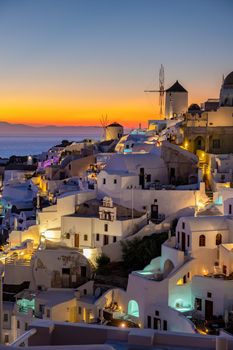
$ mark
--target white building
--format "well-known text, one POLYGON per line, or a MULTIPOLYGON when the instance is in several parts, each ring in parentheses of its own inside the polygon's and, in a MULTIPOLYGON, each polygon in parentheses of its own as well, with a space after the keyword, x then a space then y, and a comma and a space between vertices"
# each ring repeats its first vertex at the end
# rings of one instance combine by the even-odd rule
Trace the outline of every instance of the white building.
POLYGON ((168 119, 174 118, 172 117, 177 116, 183 115, 187 110, 188 108, 188 93, 187 91, 177 80, 171 87, 166 90, 165 105, 165 117, 168 119))
POLYGON ((114 122, 106 126, 105 131, 105 139, 106 141, 113 140, 118 140, 123 136, 124 130, 123 126, 118 123, 114 122))
POLYGON ((152 212, 155 219, 161 214, 168 216, 183 208, 190 206, 196 206, 199 199, 203 193, 203 186, 199 185, 199 181, 197 175, 197 157, 191 153, 175 145, 168 142, 163 142, 161 147, 154 147, 150 153, 139 153, 119 154, 113 155, 107 163, 105 168, 99 173, 97 178, 98 196, 100 198, 107 196, 111 197, 115 203, 122 205, 129 208, 134 208, 139 211, 152 212))
POLYGON ((233 222, 231 217, 223 216, 216 217, 210 216, 206 217, 187 217, 179 219, 176 230, 176 236, 168 239, 162 246, 162 256, 152 260, 150 264, 141 271, 134 272, 130 275, 126 293, 128 306, 128 314, 130 314, 130 308, 134 308, 133 317, 145 327, 178 331, 194 332, 194 327, 185 316, 188 314, 200 319, 211 319, 215 316, 225 318, 226 313, 231 311, 233 306, 233 252, 233 222))
POLYGON ((74 214, 63 216, 61 220, 61 238, 65 244, 69 246, 83 249, 88 248, 100 248, 105 245, 111 244, 123 239, 128 236, 136 232, 147 223, 147 219, 146 215, 140 212, 133 210, 114 204, 111 198, 105 196, 102 201, 93 200, 82 203, 74 214))

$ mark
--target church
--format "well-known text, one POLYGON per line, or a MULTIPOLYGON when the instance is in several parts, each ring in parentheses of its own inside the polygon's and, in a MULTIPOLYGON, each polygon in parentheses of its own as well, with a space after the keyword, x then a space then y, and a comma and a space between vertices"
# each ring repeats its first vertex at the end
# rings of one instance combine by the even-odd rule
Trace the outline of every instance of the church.
POLYGON ((233 72, 231 72, 223 81, 220 92, 219 105, 217 109, 214 103, 212 109, 205 110, 189 108, 187 113, 185 115, 185 120, 183 124, 184 141, 183 145, 190 151, 195 153, 199 150, 204 150, 206 153, 219 154, 233 153, 233 144, 232 140, 233 128, 233 72))

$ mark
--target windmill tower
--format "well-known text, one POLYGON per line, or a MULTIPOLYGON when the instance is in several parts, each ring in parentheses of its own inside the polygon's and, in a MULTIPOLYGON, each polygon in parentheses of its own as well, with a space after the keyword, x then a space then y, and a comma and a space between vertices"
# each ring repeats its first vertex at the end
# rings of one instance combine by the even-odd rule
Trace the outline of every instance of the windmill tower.
POLYGON ((105 140, 106 138, 106 131, 108 124, 108 116, 106 115, 104 116, 103 114, 100 119, 100 123, 102 127, 103 130, 102 135, 102 139, 105 140))
POLYGON ((163 119, 164 117, 164 88, 165 76, 164 71, 164 67, 161 63, 161 65, 159 73, 159 90, 146 90, 143 92, 150 93, 159 93, 159 100, 160 118, 163 119))

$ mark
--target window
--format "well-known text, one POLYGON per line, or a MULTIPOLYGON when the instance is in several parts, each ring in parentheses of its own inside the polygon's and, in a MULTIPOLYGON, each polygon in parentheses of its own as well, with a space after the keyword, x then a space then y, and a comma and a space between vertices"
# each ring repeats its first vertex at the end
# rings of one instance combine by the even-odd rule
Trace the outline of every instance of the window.
POLYGON ((220 140, 218 139, 214 139, 213 142, 213 148, 218 149, 220 148, 220 140))
POLYGON ((83 291, 84 295, 87 295, 87 289, 84 289, 83 291))
POLYGON ((69 170, 71 170, 71 164, 69 164, 69 170))
POLYGON ((222 242, 222 235, 221 234, 217 234, 216 237, 216 245, 220 245, 222 242))
POLYGON ((191 236, 187 235, 187 247, 191 246, 190 245, 190 237, 191 236))
POLYGON ((114 179, 114 184, 117 184, 117 179, 114 179))
POLYGON ((97 232, 96 237, 96 241, 99 241, 100 240, 100 236, 97 232))
POLYGON ((70 239, 70 233, 67 233, 66 235, 66 239, 70 239))
POLYGON ((82 309, 79 305, 78 310, 79 315, 83 314, 82 313, 82 309))
POLYGON ((230 203, 229 208, 229 215, 233 214, 232 213, 232 205, 230 203))
POLYGON ((185 229, 185 224, 186 223, 182 222, 182 229, 185 229))
POLYGON ((212 293, 208 292, 207 293, 207 298, 212 298, 212 293))
POLYGON ((114 244, 117 240, 117 237, 115 236, 113 236, 113 242, 114 244))
POLYGON ((104 231, 107 232, 108 232, 108 224, 104 224, 104 231))
POLYGON ((199 238, 199 245, 200 247, 204 247, 206 244, 206 240, 205 235, 200 235, 199 238))
POLYGON ((20 329, 20 322, 21 321, 17 320, 17 329, 20 329))
POLYGON ((180 243, 180 232, 178 230, 177 237, 177 242, 180 243))
POLYGON ((3 321, 6 322, 8 322, 8 314, 4 313, 3 321))
POLYGON ((223 274, 225 274, 226 276, 227 272, 227 266, 225 265, 224 264, 222 268, 223 274))
POLYGON ((163 330, 167 331, 167 320, 164 320, 163 323, 163 330))
POLYGON ((202 311, 202 299, 198 298, 195 298, 195 309, 199 311, 202 311))
POLYGON ((46 312, 46 317, 49 318, 50 318, 50 309, 47 309, 46 312))
POLYGON ((25 331, 29 330, 28 329, 28 323, 26 321, 25 326, 25 331))
POLYGON ((86 233, 84 236, 84 241, 88 241, 88 235, 86 233))
POLYGON ((183 284, 186 284, 187 282, 186 275, 184 275, 183 278, 183 284))
POLYGON ((147 174, 146 176, 146 180, 147 182, 151 182, 151 174, 147 174))
POLYGON ((157 309, 155 312, 156 317, 157 316, 159 316, 159 311, 157 309))
POLYGON ((103 184, 106 184, 106 180, 107 179, 103 178, 103 184))

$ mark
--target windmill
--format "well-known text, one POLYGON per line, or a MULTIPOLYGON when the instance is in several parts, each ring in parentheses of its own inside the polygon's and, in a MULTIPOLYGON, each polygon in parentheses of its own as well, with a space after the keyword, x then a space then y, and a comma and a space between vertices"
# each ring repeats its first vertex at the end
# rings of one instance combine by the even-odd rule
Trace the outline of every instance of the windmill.
POLYGON ((100 122, 103 130, 102 139, 104 139, 105 141, 106 135, 106 131, 108 124, 108 116, 106 115, 104 116, 103 114, 100 119, 100 122))
POLYGON ((164 81, 165 81, 164 68, 162 64, 161 65, 159 73, 159 90, 146 90, 143 92, 148 93, 159 93, 159 97, 160 115, 161 119, 163 118, 164 114, 164 81))

